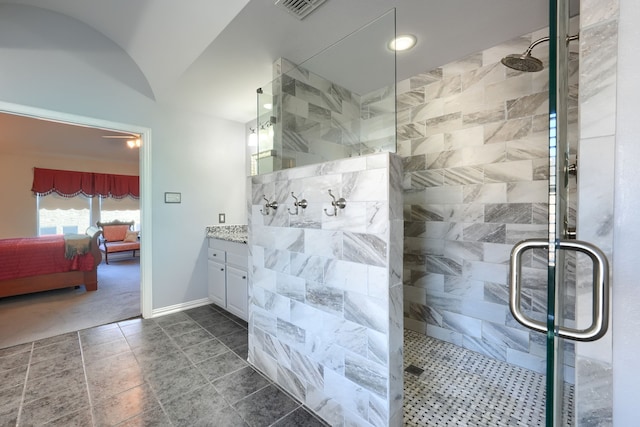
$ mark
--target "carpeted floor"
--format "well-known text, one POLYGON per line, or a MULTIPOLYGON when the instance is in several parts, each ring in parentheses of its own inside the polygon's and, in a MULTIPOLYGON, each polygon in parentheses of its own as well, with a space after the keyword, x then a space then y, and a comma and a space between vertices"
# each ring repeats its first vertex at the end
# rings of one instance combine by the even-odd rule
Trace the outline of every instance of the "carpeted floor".
POLYGON ((140 271, 139 258, 110 261, 109 266, 102 262, 98 267, 98 290, 94 292, 86 292, 83 285, 77 289, 69 288, 13 297, 0 298, 0 349, 41 339, 135 317, 140 315, 140 271))

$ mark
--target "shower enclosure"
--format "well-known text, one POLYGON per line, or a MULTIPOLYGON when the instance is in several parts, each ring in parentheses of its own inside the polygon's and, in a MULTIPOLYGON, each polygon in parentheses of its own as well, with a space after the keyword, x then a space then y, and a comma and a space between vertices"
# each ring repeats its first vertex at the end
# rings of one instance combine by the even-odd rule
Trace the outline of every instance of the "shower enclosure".
MULTIPOLYGON (((549 26, 410 78, 409 89, 398 92, 398 117, 409 117, 398 122, 399 152, 405 156, 405 278, 405 327, 483 354, 546 375, 546 425, 565 425, 601 417, 585 400, 586 393, 577 394, 577 414, 562 414, 564 395, 585 384, 585 377, 578 374, 577 354, 591 344, 574 345, 576 339, 582 344, 604 336, 608 318, 607 263, 604 254, 588 242, 572 241, 580 213, 576 201, 576 162, 579 138, 579 56, 584 53, 577 41, 580 25, 577 7, 569 14, 568 1, 551 2, 549 26), (531 48, 541 60, 530 59, 531 48)), ((581 368, 583 373, 592 366, 585 360, 581 368)), ((589 231, 578 227, 578 236, 589 231)), ((592 87, 582 91, 590 95, 592 87)))
POLYGON ((395 54, 383 47, 395 36, 395 11, 392 10, 302 63, 296 64, 285 58, 278 59, 273 65, 273 80, 257 89, 257 119, 255 129, 258 136, 257 149, 252 158, 258 174, 380 152, 396 152, 395 54))
MULTIPOLYGON (((337 160, 386 151, 397 152, 402 159, 404 242, 388 241, 403 248, 404 328, 546 376, 546 426, 578 424, 591 415, 561 413, 563 409, 573 410, 565 394, 579 388, 580 376, 577 365, 578 345, 604 336, 608 320, 607 257, 590 243, 574 240, 578 218, 576 171, 580 123, 578 114, 580 17, 575 8, 570 12, 567 0, 550 1, 548 26, 395 83, 395 71, 385 68, 394 62, 367 63, 347 62, 366 46, 382 44, 395 33, 395 24, 380 19, 383 37, 353 37, 340 42, 346 51, 330 49, 299 65, 280 58, 274 65, 274 81, 258 89, 258 149, 254 157, 259 175, 291 170, 256 182, 252 197, 255 217, 267 188, 266 198, 284 203, 305 199, 310 204, 296 216, 287 215, 287 209, 258 217, 258 226, 300 228, 305 236, 327 237, 326 246, 341 246, 327 231, 343 232, 323 217, 322 210, 310 209, 314 201, 326 196, 326 190, 299 186, 314 164, 319 184, 325 182, 337 160), (382 68, 384 79, 363 87, 365 75, 382 68), (337 73, 326 65, 342 64, 337 73)), ((332 315, 346 315, 347 290, 333 288, 324 295, 336 303, 332 315)), ((341 366, 328 364, 310 355, 330 375, 341 366)), ((328 400, 338 408, 362 409, 362 405, 328 400)), ((276 255, 286 255, 290 243, 274 239, 282 248, 276 255)), ((335 251, 313 261, 334 263, 335 251)), ((345 214, 351 214, 353 205, 347 195, 345 214)), ((335 347, 340 358, 345 350, 342 342, 335 347)), ((458 398, 454 393, 441 396, 444 401, 458 398)), ((311 328, 300 332, 311 341, 311 328)), ((583 399, 577 399, 579 413, 583 399)))
MULTIPOLYGON (((571 34, 569 1, 550 1, 549 52, 549 161, 548 216, 549 220, 548 237, 541 239, 528 239, 517 243, 511 252, 510 269, 510 309, 516 320, 523 326, 546 334, 546 426, 559 426, 577 418, 572 414, 566 414, 565 394, 574 391, 565 380, 566 350, 570 349, 571 357, 575 359, 575 342, 591 342, 599 340, 607 334, 609 318, 609 266, 605 253, 592 243, 576 240, 576 216, 570 213, 569 184, 578 167, 575 160, 571 160, 570 111, 579 105, 571 105, 570 72, 570 42, 580 39, 578 34, 571 34), (546 319, 540 320, 528 316, 522 309, 522 256, 527 250, 545 248, 547 260, 547 282, 546 319), (591 299, 586 310, 580 311, 579 305, 584 306, 585 301, 579 302, 576 297, 576 265, 591 271, 591 285, 586 297, 591 299)), ((531 67, 532 59, 528 48, 521 63, 527 63, 526 72, 531 67)), ((512 66, 515 62, 513 57, 502 60, 505 65, 512 66)))

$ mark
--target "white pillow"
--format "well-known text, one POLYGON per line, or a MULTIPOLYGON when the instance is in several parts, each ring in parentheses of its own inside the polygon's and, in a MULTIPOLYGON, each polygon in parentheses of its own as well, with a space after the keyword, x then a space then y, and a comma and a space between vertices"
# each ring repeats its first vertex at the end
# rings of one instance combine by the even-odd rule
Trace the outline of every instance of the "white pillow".
POLYGON ((136 231, 126 231, 125 238, 122 240, 125 242, 137 242, 138 240, 138 232, 136 231))

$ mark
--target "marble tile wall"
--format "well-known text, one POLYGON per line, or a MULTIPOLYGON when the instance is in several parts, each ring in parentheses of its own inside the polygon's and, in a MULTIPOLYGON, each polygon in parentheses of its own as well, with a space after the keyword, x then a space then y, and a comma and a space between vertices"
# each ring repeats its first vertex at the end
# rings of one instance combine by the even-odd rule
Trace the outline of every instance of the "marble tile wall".
POLYGON ((249 233, 251 268, 249 286, 249 362, 332 425, 339 426, 402 426, 403 369, 402 288, 402 163, 400 158, 388 152, 284 170, 278 172, 252 177, 249 233), (328 191, 346 200, 346 207, 333 216, 333 209, 328 191), (308 206, 296 215, 292 193, 301 200, 306 199, 308 206), (263 196, 280 203, 277 209, 265 209, 263 196))
POLYGON ((349 90, 281 57, 274 66, 274 109, 278 121, 274 127, 275 145, 281 153, 284 167, 301 166, 385 151, 395 152, 395 86, 385 87, 367 94, 361 95, 349 90))
MULTIPOLYGON (((612 263, 614 202, 614 170, 616 127, 616 107, 619 4, 617 0, 581 0, 580 57, 580 126, 578 184, 579 209, 577 215, 577 238, 598 245, 612 263)), ((613 426, 612 335, 610 331, 598 341, 576 344, 576 426, 613 426)), ((579 273, 577 279, 577 319, 586 319, 583 324, 589 324, 591 319, 591 263, 579 258, 577 268, 579 273)))
MULTIPOLYGON (((509 254, 514 243, 527 238, 545 238, 547 228, 548 150, 548 73, 523 73, 506 68, 499 61, 508 53, 523 52, 532 41, 549 34, 543 29, 398 82, 397 109, 398 153, 403 157, 404 219, 404 323, 405 327, 538 372, 545 372, 544 336, 520 326, 509 312, 507 279, 509 254)), ((544 321, 546 306, 546 266, 544 254, 525 253, 523 308, 530 317, 544 321)), ((577 125, 577 52, 572 56, 570 115, 573 132, 577 125)), ((548 63, 548 44, 537 47, 533 55, 548 63)), ((568 349, 566 379, 573 379, 572 348, 568 349)), ((574 294, 566 300, 568 311, 576 304, 574 294)))
POLYGON ((360 99, 358 95, 308 70, 281 57, 274 68, 275 85, 273 85, 274 99, 278 122, 275 127, 275 140, 280 141, 279 145, 284 164, 290 167, 306 165, 350 157, 359 153, 360 120, 360 99))
POLYGON ((384 151, 393 152, 397 152, 396 141, 396 86, 392 85, 360 96, 360 139, 359 150, 361 154, 369 154, 384 151))

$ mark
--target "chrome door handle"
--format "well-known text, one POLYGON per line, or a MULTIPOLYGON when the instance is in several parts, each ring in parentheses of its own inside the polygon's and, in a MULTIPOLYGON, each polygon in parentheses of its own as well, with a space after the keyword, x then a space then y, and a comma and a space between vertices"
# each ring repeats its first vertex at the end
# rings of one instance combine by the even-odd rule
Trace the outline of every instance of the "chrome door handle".
POLYGON ((529 249, 549 247, 548 241, 541 239, 528 239, 518 242, 512 249, 510 259, 509 284, 509 304, 511 312, 515 319, 524 326, 540 332, 547 332, 547 327, 546 323, 532 319, 521 312, 521 283, 522 267, 521 259, 523 252, 529 249))
MULTIPOLYGON (((588 255, 593 262, 593 287, 592 324, 587 329, 576 329, 559 326, 555 332, 559 337, 579 341, 594 341, 602 337, 607 332, 609 313, 609 270, 607 258, 601 250, 595 246, 586 242, 575 240, 570 241, 562 240, 557 245, 557 249, 568 250, 574 250, 588 255)), ((548 241, 541 239, 529 239, 517 243, 511 251, 509 281, 510 299, 510 310, 516 320, 523 325, 532 329, 547 333, 547 327, 546 323, 534 320, 524 314, 520 309, 521 297, 521 257, 524 250, 548 247, 548 241)))
POLYGON ((575 240, 560 240, 558 247, 559 249, 574 250, 583 253, 590 257, 593 263, 593 283, 592 324, 587 329, 577 329, 560 327, 558 333, 560 337, 566 338, 578 341, 594 341, 604 336, 608 329, 609 311, 609 266, 606 256, 599 248, 592 244, 587 242, 575 240))

